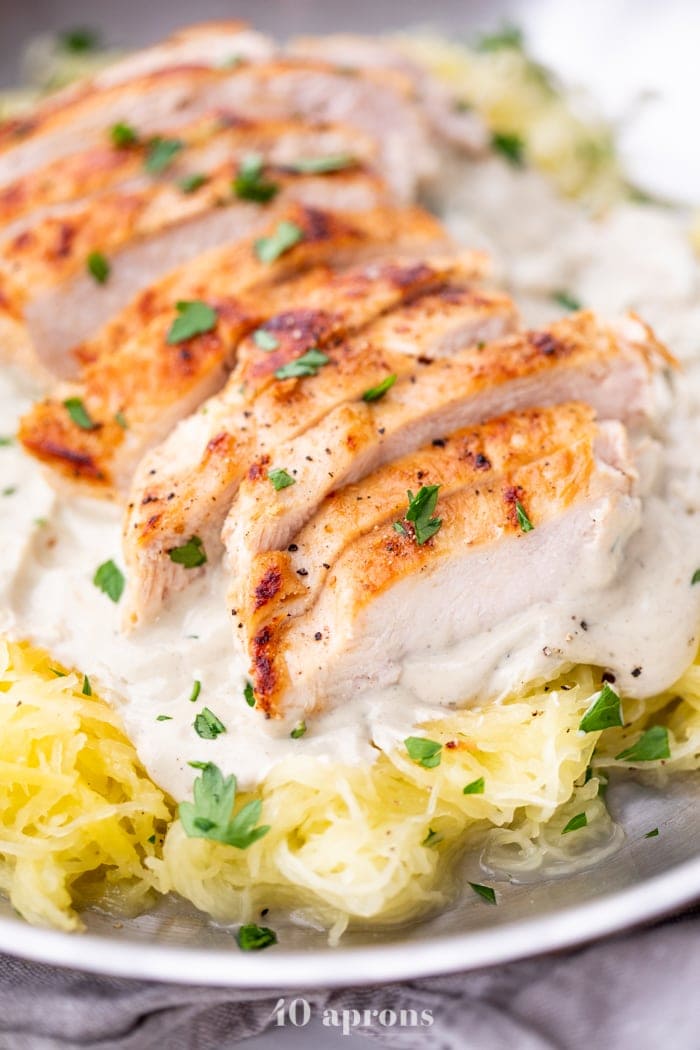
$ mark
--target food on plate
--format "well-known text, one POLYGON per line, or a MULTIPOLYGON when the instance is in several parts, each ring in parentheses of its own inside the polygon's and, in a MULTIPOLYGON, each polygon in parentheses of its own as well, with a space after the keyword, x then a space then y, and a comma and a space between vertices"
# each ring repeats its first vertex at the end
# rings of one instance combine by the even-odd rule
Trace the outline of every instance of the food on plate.
POLYGON ((608 128, 575 116, 565 90, 528 58, 519 34, 507 29, 470 47, 422 33, 374 39, 344 34, 279 43, 239 23, 213 23, 181 30, 159 45, 107 61, 83 39, 56 44, 41 83, 55 88, 0 124, 0 375, 3 562, 0 581, 0 888, 30 922, 78 930, 90 904, 130 914, 173 892, 224 924, 269 921, 281 946, 289 922, 321 926, 335 944, 349 925, 387 926, 421 918, 465 890, 478 906, 501 903, 509 882, 561 876, 606 860, 625 837, 604 804, 610 770, 695 770, 700 749, 700 585, 697 310, 700 275, 680 213, 641 201, 622 173, 608 128), (90 61, 61 64, 73 45, 90 61))

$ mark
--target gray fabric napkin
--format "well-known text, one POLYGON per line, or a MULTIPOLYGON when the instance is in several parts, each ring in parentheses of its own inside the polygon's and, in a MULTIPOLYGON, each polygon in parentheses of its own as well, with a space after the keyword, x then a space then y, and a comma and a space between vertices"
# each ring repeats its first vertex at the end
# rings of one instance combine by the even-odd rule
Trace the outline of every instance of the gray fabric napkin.
POLYGON ((71 1047, 110 1050, 225 1050, 269 1027, 278 998, 304 997, 314 1018, 334 1009, 339 1021, 344 1010, 430 1011, 431 1026, 354 1026, 353 1032, 388 1046, 442 1050, 588 1050, 592 1045, 610 1050, 656 1050, 665 1045, 677 1050, 698 1050, 700 1043, 698 980, 700 976, 700 919, 696 912, 650 929, 646 929, 574 951, 461 974, 378 986, 337 990, 278 990, 242 991, 139 982, 97 977, 0 956, 0 1050, 64 1050, 71 1047))

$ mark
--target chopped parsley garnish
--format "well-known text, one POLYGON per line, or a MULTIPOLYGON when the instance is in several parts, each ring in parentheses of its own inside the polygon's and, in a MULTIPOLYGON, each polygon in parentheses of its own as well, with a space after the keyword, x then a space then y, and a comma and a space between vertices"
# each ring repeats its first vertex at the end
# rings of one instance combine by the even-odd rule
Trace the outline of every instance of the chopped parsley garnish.
POLYGON ((95 429, 96 425, 90 416, 82 400, 78 397, 72 397, 64 400, 63 404, 67 411, 72 421, 79 427, 84 430, 91 430, 95 429))
POLYGON ((144 167, 149 174, 159 174, 166 170, 172 163, 177 155, 184 147, 184 143, 181 139, 173 138, 164 138, 157 136, 150 141, 148 152, 144 161, 144 167))
POLYGON ((262 328, 254 331, 252 337, 257 347, 267 352, 273 351, 279 347, 279 341, 272 333, 262 328))
POLYGON ((534 526, 520 501, 516 499, 515 504, 516 515, 518 524, 522 532, 526 533, 533 530, 534 526))
POLYGON ((259 154, 252 154, 241 162, 236 176, 232 183, 233 191, 238 198, 259 203, 266 203, 272 200, 277 194, 280 188, 278 184, 264 178, 264 160, 259 154))
POLYGON ((156 840, 156 837, 155 833, 148 837, 147 841, 152 844, 155 844, 156 840))
POLYGON ((579 730, 585 733, 603 730, 615 726, 623 726, 620 696, 605 682, 601 691, 585 713, 579 725, 579 730))
POLYGON ((297 482, 283 467, 277 469, 269 470, 267 476, 276 492, 277 491, 293 485, 297 482))
POLYGON ((201 173, 192 173, 181 178, 177 183, 179 189, 185 194, 191 194, 201 187, 207 182, 209 177, 205 174, 201 173))
POLYGON ((224 778, 219 768, 213 763, 197 763, 196 768, 202 769, 202 775, 195 779, 193 790, 194 802, 179 803, 178 812, 183 829, 188 837, 206 838, 245 850, 270 830, 267 825, 256 826, 262 810, 262 803, 259 798, 248 802, 233 816, 232 812, 236 795, 237 784, 234 774, 224 778))
POLYGON ((90 681, 87 675, 84 675, 83 683, 82 688, 82 694, 88 696, 92 696, 92 690, 91 686, 90 681))
POLYGON ((440 765, 441 759, 442 744, 425 738, 411 736, 405 739, 404 743, 409 757, 415 762, 425 768, 434 768, 440 765))
POLYGON ((2 489, 2 497, 9 497, 13 495, 17 492, 17 486, 8 486, 2 489))
POLYGON ((358 161, 349 153, 339 153, 315 157, 301 158, 291 163, 289 167, 292 171, 302 174, 324 174, 344 170, 355 165, 358 161))
POLYGON ((161 714, 156 717, 156 721, 161 722, 169 720, 172 720, 172 716, 170 716, 163 714, 161 714))
POLYGON ((237 943, 240 949, 246 951, 255 951, 264 949, 277 943, 277 937, 274 931, 267 927, 261 927, 251 923, 240 926, 236 936, 237 943))
POLYGON ((430 827, 426 836, 422 842, 422 845, 426 847, 433 847, 440 843, 444 838, 443 834, 437 832, 430 827))
POLYGON ((255 253, 260 262, 270 264, 301 241, 305 235, 303 229, 295 223, 283 219, 271 235, 258 238, 254 244, 255 253))
POLYGON ((172 562, 182 565, 186 569, 190 569, 198 567, 206 563, 207 558, 201 538, 195 535, 191 537, 186 543, 178 547, 172 548, 167 552, 172 562))
POLYGON ((14 439, 10 436, 0 436, 0 447, 8 447, 14 444, 14 439))
POLYGON ((298 358, 285 364, 275 371, 275 377, 279 379, 298 378, 316 375, 322 366, 330 362, 328 356, 316 348, 311 348, 298 358))
POLYGON ((176 308, 178 315, 172 324, 167 334, 167 343, 173 345, 190 339, 197 335, 210 331, 217 325, 217 311, 203 301, 197 300, 186 301, 181 300, 176 303, 176 308))
POLYGON ((483 776, 472 781, 463 788, 463 795, 476 794, 483 794, 485 789, 485 780, 483 776))
MULTIPOLYGON (((435 510, 440 486, 436 485, 422 486, 416 496, 409 490, 407 491, 408 505, 405 515, 405 519, 413 524, 415 541, 418 545, 422 545, 438 532, 442 524, 442 519, 432 517, 435 510)), ((395 522, 393 526, 396 531, 405 536, 409 535, 408 531, 401 522, 395 522)))
POLYGON ((254 707, 256 702, 252 683, 249 680, 244 687, 244 697, 246 702, 249 707, 254 707))
POLYGON ((658 827, 655 827, 644 835, 644 838, 647 839, 658 837, 659 833, 658 827))
POLYGON ((501 133, 495 132, 491 138, 491 145, 493 150, 499 153, 512 165, 516 167, 522 167, 524 164, 524 141, 519 135, 512 133, 501 133))
POLYGON ((290 733, 290 737, 293 739, 298 739, 302 737, 306 732, 307 727, 304 721, 300 721, 292 730, 290 733))
POLYGON ((128 429, 128 423, 124 414, 121 410, 114 414, 114 421, 124 430, 128 429))
POLYGON ((563 835, 587 826, 587 816, 585 812, 581 812, 572 817, 563 829, 561 834, 563 835))
POLYGON ((109 261, 103 253, 99 251, 92 251, 87 257, 86 264, 87 270, 97 283, 101 285, 105 283, 109 276, 111 267, 109 261))
POLYGON ((477 41, 475 45, 476 49, 481 52, 491 52, 504 49, 521 49, 523 45, 523 36, 522 32, 518 27, 511 25, 504 25, 501 29, 493 33, 482 35, 477 41))
POLYGON ((700 568, 695 571, 691 579, 691 585, 694 585, 700 582, 700 568))
POLYGON ((196 717, 193 724, 196 732, 201 738, 211 740, 226 732, 226 728, 219 718, 206 706, 196 717))
POLYGON ((114 561, 110 559, 98 567, 93 578, 93 584, 111 599, 115 603, 119 602, 124 590, 125 584, 125 579, 124 575, 114 561))
POLYGON ((495 890, 493 888, 480 884, 469 882, 469 885, 475 893, 489 903, 494 905, 497 903, 495 890))
POLYGON ((582 304, 576 296, 566 290, 557 290, 552 295, 552 300, 566 310, 574 312, 582 309, 582 304))
POLYGON ((365 402, 373 402, 382 398, 396 382, 397 378, 397 374, 390 374, 377 385, 368 389, 363 393, 362 397, 365 402))
POLYGON ((99 34, 93 29, 85 27, 78 27, 64 32, 59 36, 59 42, 62 49, 66 52, 73 54, 83 54, 96 51, 100 45, 99 34))
POLYGON ((56 668, 50 666, 49 670, 57 677, 65 677, 67 676, 66 672, 56 668))
POLYGON ((139 137, 138 133, 134 127, 125 122, 118 122, 113 125, 110 130, 110 136, 112 143, 116 148, 123 149, 136 145, 139 141, 139 137))
POLYGON ((670 757, 670 748, 667 728, 660 726, 652 726, 644 732, 635 744, 619 753, 614 759, 631 762, 644 762, 665 759, 670 757))
POLYGON ((193 703, 197 701, 201 691, 201 683, 199 680, 195 680, 189 697, 189 701, 193 703))

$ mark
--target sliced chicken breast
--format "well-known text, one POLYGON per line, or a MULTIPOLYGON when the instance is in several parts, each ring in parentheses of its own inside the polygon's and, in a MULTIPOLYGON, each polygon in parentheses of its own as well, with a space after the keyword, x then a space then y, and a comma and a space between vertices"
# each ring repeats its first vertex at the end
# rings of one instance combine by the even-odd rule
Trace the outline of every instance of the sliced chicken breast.
POLYGON ((387 465, 359 485, 340 492, 321 507, 288 551, 267 555, 243 609, 233 607, 243 623, 257 707, 268 716, 295 719, 351 701, 365 689, 389 686, 399 680, 403 658, 421 646, 445 648, 491 629, 524 608, 554 598, 573 566, 591 568, 591 581, 607 582, 616 565, 610 550, 620 549, 639 524, 639 501, 633 493, 635 471, 629 455, 624 427, 617 422, 597 423, 589 406, 565 404, 509 415, 469 430, 448 435, 443 447, 428 446, 387 465), (406 517, 408 495, 431 485, 439 486, 428 539, 406 517))
POLYGON ((18 363, 65 377, 75 372, 75 361, 67 351, 91 337, 143 287, 212 248, 239 240, 270 221, 269 217, 292 200, 331 210, 366 211, 387 201, 387 191, 382 181, 357 169, 330 174, 300 175, 269 168, 260 174, 264 187, 275 187, 274 203, 240 199, 231 188, 244 160, 240 155, 215 169, 196 192, 184 194, 178 185, 161 182, 127 190, 109 192, 87 202, 82 208, 46 218, 0 246, 0 344, 18 363), (95 251, 102 270, 94 271, 95 251))
POLYGON ((223 532, 231 572, 244 576, 254 556, 268 549, 284 549, 329 493, 356 480, 429 441, 438 440, 455 429, 478 423, 506 411, 553 404, 578 398, 592 405, 602 419, 617 419, 633 424, 649 417, 653 408, 652 368, 659 355, 645 328, 630 319, 618 330, 601 325, 590 311, 561 320, 543 331, 532 331, 463 351, 443 360, 417 362, 416 368, 403 375, 380 401, 368 404, 360 401, 341 405, 295 439, 275 447, 273 467, 287 469, 295 483, 278 492, 268 482, 265 456, 259 457, 240 486, 223 532), (321 449, 331 450, 321 457, 321 449))
POLYGON ((192 67, 169 67, 97 90, 88 88, 65 100, 49 100, 32 114, 0 125, 0 187, 63 157, 83 151, 89 143, 101 141, 112 126, 127 119, 141 139, 160 134, 165 126, 175 129, 217 109, 231 111, 243 119, 283 119, 291 117, 314 123, 344 123, 371 137, 377 143, 380 172, 402 201, 411 199, 419 182, 436 174, 437 156, 423 111, 414 99, 411 81, 394 70, 371 70, 351 76, 324 62, 301 62, 288 59, 257 63, 244 63, 229 71, 192 67))
MULTIPOLYGON (((149 447, 163 439, 173 426, 225 383, 242 336, 275 315, 281 304, 305 304, 339 328, 353 324, 353 314, 381 309, 382 297, 366 274, 350 274, 332 296, 333 274, 321 264, 331 259, 339 265, 344 258, 382 253, 402 245, 430 245, 439 228, 420 212, 382 210, 380 222, 376 211, 346 215, 294 206, 275 211, 276 218, 256 236, 185 268, 166 282, 167 296, 162 287, 153 291, 144 315, 130 307, 127 318, 112 322, 110 352, 85 351, 79 382, 60 385, 51 396, 33 407, 20 426, 20 437, 28 451, 52 467, 59 477, 98 495, 126 489, 137 461, 149 447), (215 312, 206 331, 173 345, 168 337, 176 315, 175 303, 182 300, 203 302, 215 312), (270 263, 255 253, 261 237, 274 237, 284 221, 297 230, 299 240, 270 263), (65 405, 79 403, 89 419, 74 420, 65 405), (321 313, 321 305, 336 305, 337 314, 321 313), (163 308, 153 309, 159 294, 163 308)), ((395 297, 437 280, 434 271, 411 262, 402 269, 385 267, 395 297)), ((265 353, 252 341, 251 379, 263 366, 275 368, 279 353, 265 353)), ((304 322, 302 306, 294 315, 294 326, 304 322)), ((289 330, 294 349, 299 351, 293 327, 289 330)), ((457 264, 445 262, 447 272, 457 264)), ((304 328, 307 339, 313 329, 304 328)))
MULTIPOLYGON (((241 348, 242 361, 221 396, 206 405, 206 414, 183 422, 168 440, 142 462, 132 488, 125 530, 125 556, 130 569, 127 615, 133 624, 154 615, 168 594, 185 586, 194 575, 169 559, 168 553, 194 535, 200 538, 212 562, 221 552, 219 532, 245 470, 266 478, 278 446, 348 403, 367 396, 389 376, 409 372, 416 362, 387 343, 374 340, 370 310, 413 314, 412 303, 402 307, 402 301, 420 296, 420 289, 439 274, 439 267, 389 264, 373 272, 373 302, 341 298, 357 281, 353 275, 343 294, 343 277, 324 288, 324 309, 289 312, 266 324, 263 330, 279 339, 280 347, 266 354, 241 348), (295 364, 301 347, 311 344, 323 358, 333 357, 333 366, 323 367, 313 378, 289 380, 279 378, 279 371, 295 364), (337 341, 339 319, 346 338, 337 341)), ((494 313, 482 289, 475 293, 481 306, 470 308, 457 296, 458 282, 456 277, 445 285, 449 291, 439 320, 434 312, 431 324, 417 334, 416 352, 473 342, 480 332, 479 309, 484 310, 486 327, 494 326, 494 313)), ((514 327, 518 320, 511 301, 499 295, 502 330, 514 327)), ((313 450, 315 462, 328 462, 330 449, 313 450)), ((377 324, 384 338, 382 317, 377 324)), ((428 284, 427 298, 434 297, 428 284)))

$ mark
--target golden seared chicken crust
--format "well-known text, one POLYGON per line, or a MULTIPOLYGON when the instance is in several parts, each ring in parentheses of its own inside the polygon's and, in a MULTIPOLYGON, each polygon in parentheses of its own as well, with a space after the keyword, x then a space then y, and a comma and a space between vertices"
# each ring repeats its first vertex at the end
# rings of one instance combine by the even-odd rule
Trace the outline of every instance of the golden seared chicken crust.
MULTIPOLYGON (((23 420, 18 434, 26 449, 52 467, 64 479, 86 486, 95 494, 110 494, 127 486, 136 463, 149 447, 163 439, 174 425, 223 385, 236 358, 238 343, 250 331, 274 315, 281 301, 302 301, 316 288, 316 302, 334 303, 328 292, 329 272, 322 268, 324 261, 378 254, 398 245, 429 243, 440 233, 433 220, 419 212, 387 209, 347 215, 293 205, 272 209, 267 226, 243 242, 212 253, 171 276, 144 294, 108 327, 96 344, 82 347, 83 366, 78 383, 61 384, 51 396, 35 406, 23 420), (177 346, 168 342, 168 333, 175 317, 175 302, 182 300, 202 300, 217 312, 216 327, 177 346), (255 250, 260 237, 274 235, 282 222, 293 223, 300 233, 300 241, 272 262, 261 261, 255 250), (76 424, 63 404, 70 398, 80 399, 95 427, 89 430, 76 424), (118 415, 127 426, 112 425, 118 415)), ((377 302, 366 297, 369 280, 350 275, 342 292, 352 306, 377 302)), ((410 265, 414 283, 436 279, 431 271, 424 272, 410 265)), ((393 277, 397 294, 405 294, 399 284, 407 275, 398 268, 393 277)), ((272 363, 278 354, 266 356, 256 347, 257 357, 272 363)))
MULTIPOLYGON (((387 668, 417 643, 418 619, 423 615, 439 635, 439 618, 449 619, 449 609, 440 610, 440 585, 448 573, 462 582, 464 603, 479 606, 482 600, 473 592, 470 565, 500 547, 505 558, 513 543, 533 548, 532 573, 541 571, 534 551, 541 529, 568 520, 574 507, 599 506, 630 495, 635 475, 628 458, 623 428, 617 423, 597 424, 592 409, 578 403, 508 414, 477 427, 450 434, 440 446, 431 445, 386 465, 370 477, 328 499, 288 550, 262 555, 244 596, 236 587, 231 597, 249 658, 257 705, 268 717, 295 716, 331 706, 346 694, 377 683, 376 655, 383 643, 372 634, 390 609, 383 655, 387 668), (427 541, 418 544, 414 527, 406 518, 407 489, 418 493, 423 485, 440 486, 434 513, 441 525, 427 541), (414 609, 416 621, 403 614, 400 609, 414 609), (362 671, 362 651, 368 664, 362 671)), ((510 605, 505 594, 500 604, 510 605)))

